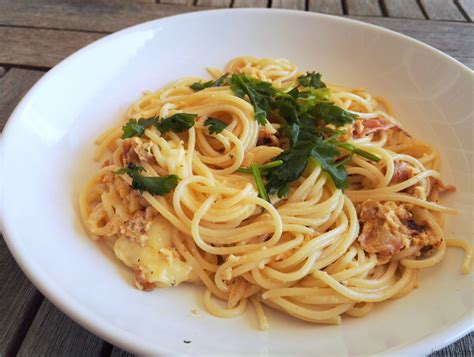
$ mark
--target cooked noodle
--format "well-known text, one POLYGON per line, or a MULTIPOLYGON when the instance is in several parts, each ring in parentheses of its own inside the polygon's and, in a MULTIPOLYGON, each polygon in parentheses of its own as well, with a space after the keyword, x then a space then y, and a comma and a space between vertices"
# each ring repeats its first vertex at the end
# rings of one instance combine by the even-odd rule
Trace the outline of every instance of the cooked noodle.
MULTIPOLYGON (((204 306, 215 316, 232 317, 244 313, 249 298, 255 308, 261 328, 269 326, 261 303, 303 320, 318 323, 340 323, 342 314, 359 317, 369 313, 376 303, 408 294, 417 284, 418 270, 435 265, 445 256, 446 245, 465 248, 464 274, 470 271, 472 250, 466 241, 446 240, 442 228, 444 214, 454 214, 455 210, 438 204, 438 194, 448 187, 442 184, 438 170, 439 155, 433 146, 413 139, 392 116, 392 108, 384 98, 372 96, 363 90, 331 86, 331 102, 358 116, 356 123, 344 126, 346 141, 380 158, 378 163, 356 155, 346 164, 349 186, 344 192, 336 187, 330 176, 317 164, 307 168, 302 176, 290 183, 288 196, 280 198, 272 194, 270 202, 260 197, 253 176, 235 171, 252 163, 265 164, 283 151, 279 146, 257 144, 263 128, 266 135, 278 135, 279 123, 274 122, 261 126, 254 118, 254 108, 246 98, 237 97, 228 85, 212 87, 195 92, 189 87, 200 78, 185 78, 156 92, 148 92, 128 109, 127 118, 166 118, 176 113, 192 113, 198 115, 195 124, 185 132, 163 134, 154 127, 148 127, 142 137, 122 139, 122 125, 109 130, 97 139, 96 158, 103 166, 86 184, 80 196, 80 209, 83 223, 92 239, 105 239, 118 257, 135 272, 136 285, 144 290, 175 285, 187 281, 205 284, 204 306), (173 191, 162 196, 131 189, 132 177, 116 172, 131 161, 144 167, 143 176, 177 175, 181 179, 173 191), (204 124, 212 116, 228 124, 222 132, 212 135, 204 124), (396 238, 397 229, 406 232, 403 239, 396 238)), ((222 72, 216 69, 209 70, 215 79, 226 73, 242 73, 270 83, 276 88, 286 90, 294 87, 300 73, 294 65, 285 60, 240 57, 231 61, 222 72)))

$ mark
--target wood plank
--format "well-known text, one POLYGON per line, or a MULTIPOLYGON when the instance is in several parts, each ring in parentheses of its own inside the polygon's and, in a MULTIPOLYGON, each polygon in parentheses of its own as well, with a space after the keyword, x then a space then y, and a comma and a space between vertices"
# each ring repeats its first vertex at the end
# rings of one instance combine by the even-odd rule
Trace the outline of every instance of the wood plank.
POLYGON ((313 11, 316 12, 330 14, 341 15, 343 14, 342 1, 340 0, 309 0, 309 11, 313 11))
POLYGON ((103 341, 80 326, 67 317, 49 302, 45 298, 24 340, 18 353, 19 357, 40 356, 101 356, 101 352, 104 345, 103 341))
POLYGON ((60 2, 56 3, 51 0, 43 0, 36 2, 24 0, 16 1, 0 1, 0 25, 73 30, 100 32, 113 32, 143 22, 177 14, 199 10, 198 8, 192 6, 164 4, 134 4, 126 3, 122 4, 96 3, 90 4, 84 1, 79 3, 60 2))
POLYGON ((135 355, 126 351, 123 350, 117 347, 113 347, 113 349, 111 353, 110 357, 134 357, 135 355))
POLYGON ((471 22, 474 21, 474 0, 458 0, 458 3, 461 7, 471 22))
POLYGON ((442 349, 431 354, 430 357, 443 357, 474 356, 474 332, 471 332, 470 334, 450 345, 442 349))
MULTIPOLYGON (((0 327, 0 356, 11 356, 15 355, 34 318, 41 304, 43 297, 29 281, 20 269, 11 255, 1 235, 0 236, 0 287, 0 327)), ((0 131, 2 131, 5 124, 11 113, 23 96, 45 72, 12 68, 6 74, 4 68, 0 67, 0 100, 0 131)))
POLYGON ((184 5, 189 5, 187 6, 193 5, 194 1, 195 0, 160 0, 159 3, 162 4, 167 4, 184 5))
POLYGON ((35 66, 36 67, 51 67, 55 65, 60 61, 77 50, 94 41, 104 36, 104 34, 69 31, 59 31, 27 28, 5 27, 0 27, 0 63, 7 64, 35 66))
POLYGON ((452 56, 472 69, 474 69, 474 54, 471 46, 458 45, 467 39, 472 38, 472 24, 455 22, 431 21, 407 19, 396 19, 380 17, 352 17, 361 21, 371 23, 377 25, 405 34, 428 44, 452 56))
POLYGON ((275 8, 295 9, 298 10, 305 10, 305 0, 273 0, 272 3, 272 7, 275 8))
POLYGON ((267 0, 234 0, 234 2, 232 6, 235 8, 250 7, 257 7, 264 8, 268 7, 269 3, 269 1, 267 0))
MULTIPOLYGON (((0 283, 1 287, 0 292, 0 334, 0 356, 11 356, 15 355, 43 299, 42 295, 33 286, 19 268, 7 248, 2 236, 0 234, 0 283)), ((9 79, 3 78, 0 82, 0 113, 0 118, 3 128, 3 122, 4 114, 10 115, 10 102, 17 102, 24 92, 24 86, 29 87, 30 82, 34 82, 38 78, 36 74, 32 74, 29 79, 17 84, 11 82, 12 76, 8 75, 9 79), (8 92, 11 89, 16 92, 16 96, 8 92), (8 96, 10 99, 4 100, 3 96, 8 96)))
POLYGON ((388 17, 397 18, 405 18, 424 19, 425 17, 418 4, 416 0, 385 0, 385 9, 386 7, 388 17))
POLYGON ((453 0, 420 0, 430 20, 438 20, 463 21, 467 21, 466 20, 455 4, 453 0))
POLYGON ((349 15, 358 16, 382 16, 382 12, 378 0, 346 0, 347 6, 347 10, 349 15))
MULTIPOLYGON (((0 80, 0 130, 2 130, 8 118, 20 100, 26 93, 37 81, 45 72, 40 71, 12 68, 0 80)), ((0 250, 0 258, 5 260, 4 253, 10 255, 10 253, 6 250, 6 246, 3 246, 0 250)), ((5 269, 0 269, 0 277, 4 270, 5 269)), ((0 319, 3 317, 0 313, 0 319)))
POLYGON ((230 7, 231 3, 231 0, 198 0, 197 3, 198 6, 214 7, 218 7, 223 8, 221 7, 227 8, 225 7, 230 7))

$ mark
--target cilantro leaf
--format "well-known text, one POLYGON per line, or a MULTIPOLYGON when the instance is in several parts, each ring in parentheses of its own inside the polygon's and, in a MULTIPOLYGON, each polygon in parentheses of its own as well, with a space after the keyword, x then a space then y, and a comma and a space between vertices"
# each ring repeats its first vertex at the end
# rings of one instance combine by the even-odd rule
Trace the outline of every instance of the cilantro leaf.
POLYGON ((197 116, 197 114, 181 113, 177 113, 167 118, 163 119, 158 123, 156 125, 157 129, 162 133, 167 133, 168 131, 172 131, 178 133, 184 132, 192 127, 195 123, 195 119, 197 116))
POLYGON ((212 134, 216 134, 220 133, 226 128, 228 124, 220 120, 211 117, 207 117, 209 118, 204 122, 203 126, 208 126, 209 133, 212 134))
POLYGON ((212 80, 204 82, 196 82, 190 85, 190 88, 195 91, 199 91, 208 88, 213 87, 217 87, 222 85, 225 84, 228 75, 227 73, 225 74, 214 81, 212 80))
POLYGON ((298 81, 302 86, 307 87, 312 87, 317 89, 320 88, 325 88, 326 84, 321 80, 322 75, 319 73, 311 72, 307 72, 306 75, 301 75, 303 76, 298 77, 298 81))
POLYGON ((120 169, 115 172, 117 174, 123 174, 127 173, 132 179, 132 183, 131 187, 140 191, 141 192, 146 191, 154 195, 164 196, 166 194, 176 187, 180 178, 175 175, 171 175, 159 177, 150 177, 144 176, 139 173, 145 169, 141 166, 138 166, 132 163, 129 163, 128 166, 120 169))
POLYGON ((347 174, 344 165, 337 165, 335 161, 340 154, 335 145, 329 141, 320 139, 315 141, 310 151, 310 157, 318 161, 322 169, 328 173, 333 180, 336 187, 340 189, 344 189, 348 187, 347 174))
POLYGON ((303 147, 298 148, 293 148, 285 151, 273 159, 276 161, 280 161, 283 163, 272 170, 266 175, 267 181, 267 190, 269 194, 278 193, 279 197, 282 197, 288 193, 288 183, 294 181, 300 177, 306 168, 308 161, 308 149, 303 147))
POLYGON ((310 111, 310 115, 316 119, 324 120, 328 124, 333 124, 338 127, 347 124, 352 123, 358 116, 349 112, 330 102, 320 102, 313 107, 310 111))
POLYGON ((143 136, 145 130, 149 127, 155 125, 159 122, 159 117, 153 117, 148 119, 144 119, 142 118, 137 120, 135 119, 130 119, 127 124, 122 127, 123 133, 121 137, 123 139, 130 138, 136 136, 143 136))
POLYGON ((273 96, 277 93, 276 89, 272 87, 271 83, 258 80, 259 79, 248 77, 243 74, 233 74, 228 80, 232 90, 237 96, 243 98, 247 95, 254 108, 255 114, 255 120, 262 125, 266 124, 268 116, 272 108, 274 101, 273 96))

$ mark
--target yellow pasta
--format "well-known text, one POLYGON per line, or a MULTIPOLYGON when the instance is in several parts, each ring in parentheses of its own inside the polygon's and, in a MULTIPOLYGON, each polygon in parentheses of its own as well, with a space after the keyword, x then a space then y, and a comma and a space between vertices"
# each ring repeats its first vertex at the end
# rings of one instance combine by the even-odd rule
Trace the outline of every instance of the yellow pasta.
MULTIPOLYGON (((284 122, 271 114, 266 123, 258 122, 254 101, 250 95, 240 95, 226 82, 198 90, 190 87, 200 78, 186 78, 155 92, 148 92, 128 109, 126 119, 172 118, 176 114, 192 114, 193 124, 185 130, 165 130, 156 125, 149 125, 137 134, 126 137, 123 123, 99 136, 95 158, 103 166, 86 183, 80 195, 80 211, 83 223, 92 239, 106 239, 117 257, 133 271, 137 287, 145 291, 178 285, 185 282, 205 284, 204 306, 212 314, 222 317, 234 317, 244 312, 250 299, 255 309, 261 329, 269 327, 262 304, 302 320, 318 323, 340 323, 343 315, 361 317, 366 315, 380 302, 406 295, 417 285, 418 270, 432 266, 442 260, 447 246, 462 247, 466 252, 461 271, 468 273, 471 267, 472 248, 468 242, 460 240, 445 240, 442 228, 443 214, 452 214, 456 211, 438 203, 439 194, 453 188, 442 183, 438 170, 439 155, 433 146, 413 139, 393 117, 393 109, 386 99, 371 95, 360 88, 352 89, 330 84, 324 91, 329 97, 321 101, 332 102, 355 120, 341 125, 327 124, 320 130, 337 134, 339 142, 349 145, 339 151, 334 166, 344 165, 348 186, 344 191, 338 185, 332 172, 317 159, 308 164, 297 178, 288 182, 287 194, 265 196, 255 171, 241 170, 276 162, 291 143, 283 134, 284 122), (141 166, 140 177, 176 180, 164 194, 150 192, 137 184, 133 172, 141 166), (208 119, 216 120, 226 127, 212 133, 208 119)), ((288 60, 238 57, 227 64, 224 70, 209 69, 214 81, 225 74, 237 74, 270 84, 281 93, 288 93, 302 84, 299 80, 303 74, 288 60)))

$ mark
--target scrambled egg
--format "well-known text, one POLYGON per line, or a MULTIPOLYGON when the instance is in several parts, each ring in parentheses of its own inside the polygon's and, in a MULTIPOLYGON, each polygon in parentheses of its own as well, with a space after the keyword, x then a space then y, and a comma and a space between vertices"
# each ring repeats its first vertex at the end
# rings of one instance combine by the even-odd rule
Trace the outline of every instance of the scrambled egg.
POLYGON ((132 240, 125 235, 120 236, 116 241, 113 248, 115 254, 121 261, 134 270, 135 274, 135 283, 138 288, 147 291, 153 290, 156 287, 167 287, 177 285, 184 281, 188 281, 192 272, 192 267, 188 264, 180 259, 178 252, 174 248, 170 237, 178 233, 174 227, 164 218, 160 216, 149 223, 149 228, 146 233, 148 239, 144 241, 132 240))

